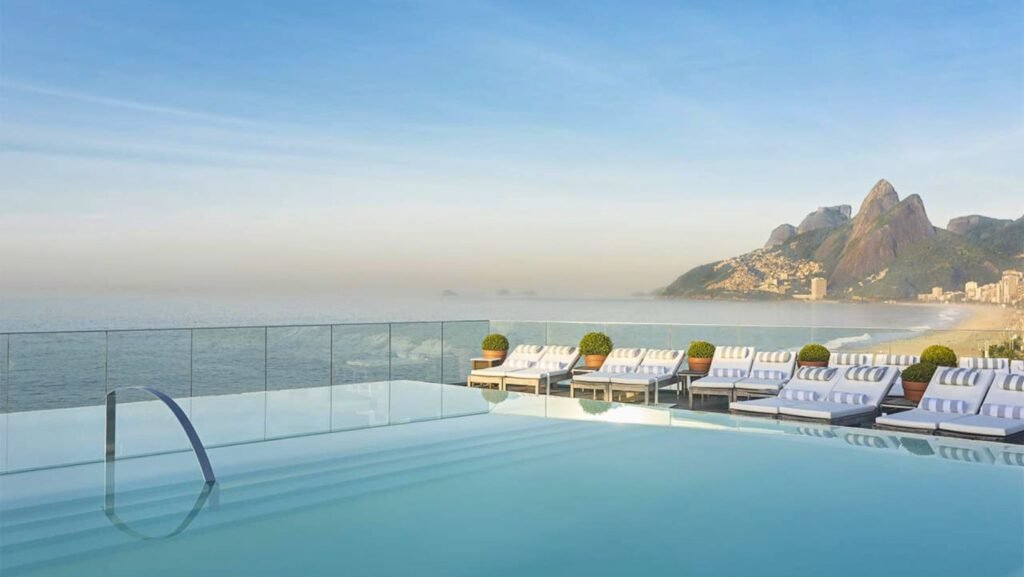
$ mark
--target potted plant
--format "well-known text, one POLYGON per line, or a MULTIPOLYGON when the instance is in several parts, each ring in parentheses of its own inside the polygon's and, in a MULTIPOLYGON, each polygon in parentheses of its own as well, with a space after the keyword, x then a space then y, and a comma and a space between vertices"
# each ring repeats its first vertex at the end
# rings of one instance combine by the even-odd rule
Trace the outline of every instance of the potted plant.
POLYGON ((798 365, 802 367, 827 367, 830 356, 830 351, 825 347, 819 344, 807 344, 798 352, 798 365))
POLYGON ((920 360, 923 363, 929 363, 937 366, 948 367, 956 367, 958 360, 954 351, 948 347, 940 345, 933 345, 928 347, 921 353, 920 360))
POLYGON ((584 335, 579 344, 579 353, 584 356, 586 368, 597 369, 602 365, 613 347, 612 341, 606 334, 598 332, 591 332, 584 335))
POLYGON ((489 359, 498 359, 503 360, 507 353, 509 346, 508 340, 504 335, 498 334, 488 334, 482 341, 481 345, 483 357, 489 359))
POLYGON ((920 401, 932 377, 937 369, 935 364, 927 362, 921 362, 908 366, 901 371, 901 378, 904 394, 904 398, 910 401, 916 402, 920 401))
POLYGON ((687 350, 688 364, 691 371, 703 373, 707 373, 711 364, 715 351, 715 346, 709 342, 703 341, 692 341, 687 350))

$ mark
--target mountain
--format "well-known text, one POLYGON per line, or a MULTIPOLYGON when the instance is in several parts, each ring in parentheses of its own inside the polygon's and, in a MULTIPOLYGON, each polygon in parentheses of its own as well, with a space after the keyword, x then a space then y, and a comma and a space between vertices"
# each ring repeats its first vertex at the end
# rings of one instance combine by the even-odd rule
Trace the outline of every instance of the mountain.
POLYGON ((992 282, 999 278, 1000 271, 1015 266, 1013 247, 1023 251, 1024 218, 1014 221, 969 217, 947 230, 933 226, 920 196, 915 194, 901 200, 893 185, 883 178, 869 191, 856 215, 851 218, 849 205, 820 208, 806 217, 799 228, 785 225, 776 228, 765 247, 743 255, 697 267, 679 277, 663 291, 662 296, 704 297, 781 298, 808 292, 810 279, 818 275, 827 278, 830 296, 851 299, 911 299, 935 286, 950 290, 962 290, 965 281, 992 282))

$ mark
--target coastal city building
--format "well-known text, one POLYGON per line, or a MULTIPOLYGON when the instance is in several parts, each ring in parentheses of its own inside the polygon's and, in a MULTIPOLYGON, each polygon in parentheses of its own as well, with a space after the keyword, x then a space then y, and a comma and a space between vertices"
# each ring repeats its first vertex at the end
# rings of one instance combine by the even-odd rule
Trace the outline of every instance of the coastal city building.
POLYGON ((998 282, 981 285, 976 281, 969 281, 965 283, 963 292, 946 292, 940 287, 933 287, 931 292, 917 295, 920 302, 941 302, 945 303, 958 302, 967 302, 1006 305, 1024 306, 1024 272, 1013 270, 1004 270, 998 282))
POLYGON ((811 281, 811 287, 810 300, 821 300, 825 298, 827 291, 827 282, 825 278, 819 277, 814 277, 811 281))

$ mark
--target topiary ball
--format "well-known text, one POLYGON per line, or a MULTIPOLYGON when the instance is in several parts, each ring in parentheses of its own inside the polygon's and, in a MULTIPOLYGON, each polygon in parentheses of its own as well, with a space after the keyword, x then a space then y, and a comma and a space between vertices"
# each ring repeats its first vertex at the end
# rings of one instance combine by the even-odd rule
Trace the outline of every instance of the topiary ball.
POLYGON ((692 341, 687 350, 687 357, 697 359, 706 359, 713 358, 715 351, 715 346, 709 342, 703 341, 692 341))
POLYGON ((827 362, 830 357, 830 351, 825 347, 819 344, 807 344, 798 352, 798 360, 805 362, 827 362))
POLYGON ((598 332, 591 332, 584 335, 580 341, 579 346, 580 355, 608 355, 613 348, 613 344, 610 338, 606 334, 598 332))
POLYGON ((504 335, 498 334, 489 334, 482 340, 481 349, 487 351, 507 351, 509 348, 509 341, 504 335))
POLYGON ((921 353, 920 357, 921 363, 930 363, 938 366, 953 367, 957 367, 957 357, 954 351, 948 347, 940 345, 933 345, 928 347, 921 353))

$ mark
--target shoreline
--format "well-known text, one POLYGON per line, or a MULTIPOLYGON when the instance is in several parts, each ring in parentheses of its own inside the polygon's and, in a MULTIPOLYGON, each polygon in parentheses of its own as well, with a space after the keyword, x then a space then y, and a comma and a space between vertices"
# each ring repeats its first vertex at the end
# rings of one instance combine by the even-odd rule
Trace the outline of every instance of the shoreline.
POLYGON ((927 331, 908 339, 890 342, 890 353, 895 354, 908 354, 919 355, 925 347, 936 344, 947 346, 954 350, 958 356, 974 357, 985 356, 985 350, 988 346, 1005 341, 1012 335, 1019 333, 1021 324, 1024 320, 1024 311, 992 305, 960 305, 970 313, 951 327, 927 331))

